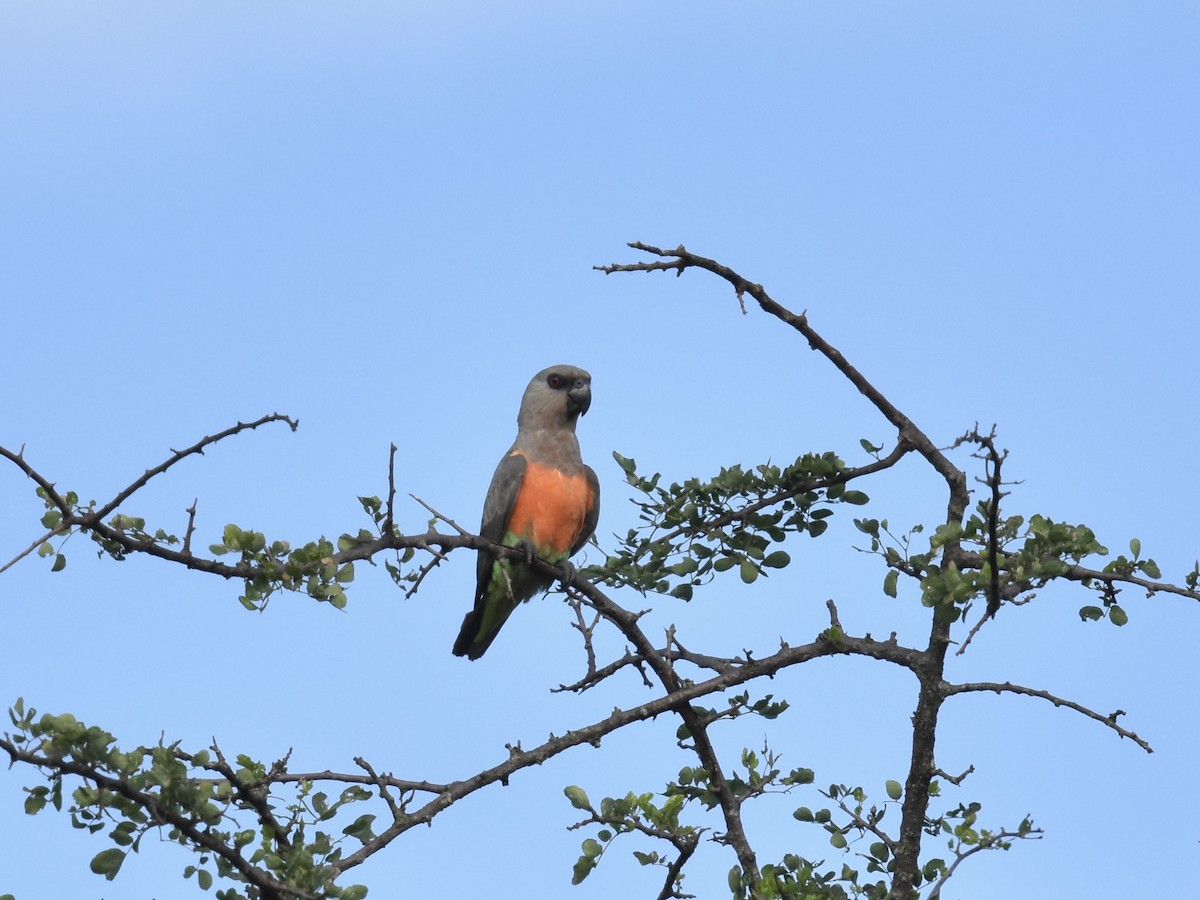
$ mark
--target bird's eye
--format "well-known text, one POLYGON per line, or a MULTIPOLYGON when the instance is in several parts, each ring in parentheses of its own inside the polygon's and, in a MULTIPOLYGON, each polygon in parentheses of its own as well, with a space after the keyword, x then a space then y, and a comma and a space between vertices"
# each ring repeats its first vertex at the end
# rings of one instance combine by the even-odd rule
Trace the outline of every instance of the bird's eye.
POLYGON ((561 376, 557 374, 550 374, 547 379, 547 384, 553 389, 557 389, 563 386, 563 380, 561 376))

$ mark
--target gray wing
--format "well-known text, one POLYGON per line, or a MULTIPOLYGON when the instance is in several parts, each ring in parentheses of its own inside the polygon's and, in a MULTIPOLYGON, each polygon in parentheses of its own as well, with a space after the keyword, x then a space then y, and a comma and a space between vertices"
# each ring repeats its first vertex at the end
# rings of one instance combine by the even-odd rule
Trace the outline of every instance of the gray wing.
MULTIPOLYGON (((502 541, 524 477, 527 465, 527 459, 521 454, 508 453, 498 465, 486 495, 479 535, 498 544, 502 541)), ((491 576, 491 567, 495 559, 485 551, 479 551, 477 565, 477 600, 482 594, 491 576)))

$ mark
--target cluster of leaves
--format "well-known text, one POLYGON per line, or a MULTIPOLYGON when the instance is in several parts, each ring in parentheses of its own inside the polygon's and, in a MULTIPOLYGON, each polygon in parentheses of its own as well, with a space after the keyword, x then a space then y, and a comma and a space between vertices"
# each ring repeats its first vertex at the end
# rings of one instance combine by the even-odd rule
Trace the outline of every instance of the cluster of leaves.
POLYGON ((640 591, 666 593, 683 600, 691 600, 695 588, 709 582, 716 574, 737 568, 743 582, 752 583, 769 568, 784 568, 791 560, 786 550, 769 551, 772 544, 782 542, 789 534, 804 532, 815 538, 826 530, 833 503, 865 504, 869 498, 860 491, 847 489, 841 476, 846 466, 833 452, 803 455, 786 467, 765 463, 748 470, 739 465, 723 468, 710 480, 695 478, 663 488, 659 472, 648 478, 638 475, 635 460, 613 453, 628 482, 646 498, 633 500, 643 525, 629 530, 602 567, 586 572, 610 585, 628 585, 640 591))
MULTIPOLYGON (((896 841, 883 827, 889 813, 898 814, 903 796, 903 784, 893 779, 884 784, 885 799, 882 804, 872 803, 863 787, 833 784, 816 792, 831 803, 814 809, 803 805, 793 811, 794 820, 824 829, 831 847, 850 857, 840 863, 788 853, 779 862, 763 865, 757 879, 746 876, 736 864, 728 874, 728 886, 735 900, 790 898, 809 900, 885 900, 890 889, 896 841)), ((572 805, 590 816, 572 827, 599 826, 594 835, 583 840, 572 880, 576 885, 587 877, 619 836, 635 833, 671 844, 679 858, 687 859, 707 828, 681 822, 681 816, 693 801, 710 811, 719 804, 709 771, 687 765, 659 792, 603 798, 597 810, 582 787, 570 786, 564 792, 572 805)), ((943 884, 958 861, 980 850, 1009 849, 1014 840, 1041 836, 1027 816, 1015 831, 983 829, 977 825, 981 804, 971 802, 926 819, 925 829, 931 836, 946 835, 950 853, 945 857, 931 857, 922 863, 920 875, 926 885, 943 884)), ((814 770, 802 767, 783 772, 778 755, 765 745, 760 752, 743 748, 740 769, 729 773, 726 781, 738 804, 765 793, 783 793, 814 784, 814 770)), ((775 704, 769 696, 753 703, 741 695, 730 699, 730 709, 775 717, 787 704, 775 704)), ((634 849, 632 854, 641 865, 672 866, 672 853, 659 850, 634 849)), ((694 707, 708 721, 734 717, 725 710, 705 710, 694 707)), ((932 782, 930 796, 940 796, 940 783, 932 782)), ((675 871, 676 897, 683 877, 675 871)))
MULTIPOLYGON (((590 817, 571 827, 600 826, 595 835, 584 840, 573 871, 573 883, 578 884, 586 878, 615 840, 624 835, 634 833, 671 844, 675 854, 658 850, 632 850, 634 858, 643 866, 655 865, 667 867, 677 897, 682 883, 681 866, 695 849, 706 828, 680 822, 681 814, 690 804, 699 803, 707 812, 715 809, 720 803, 712 781, 712 773, 702 767, 684 766, 660 794, 631 792, 622 798, 605 797, 596 810, 582 787, 568 786, 564 792, 574 807, 589 813, 590 817)), ((741 755, 742 771, 732 771, 726 777, 726 785, 738 804, 761 794, 790 790, 794 786, 812 783, 813 773, 811 769, 797 768, 785 774, 779 767, 777 755, 764 745, 761 755, 746 748, 741 755)), ((787 701, 775 701, 771 695, 753 700, 744 692, 728 698, 725 708, 713 709, 693 705, 692 710, 705 727, 721 720, 753 715, 772 720, 788 709, 787 701)), ((686 726, 680 726, 676 737, 684 747, 691 736, 686 726)))
MULTIPOLYGON (((708 708, 693 704, 692 709, 700 718, 700 722, 706 726, 722 719, 732 720, 744 715, 755 715, 769 721, 777 718, 790 707, 786 700, 775 701, 773 694, 767 694, 763 697, 752 701, 747 690, 738 694, 725 697, 727 706, 720 709, 708 708)), ((691 737, 690 730, 686 724, 680 724, 676 734, 677 740, 683 742, 691 737)))
MULTIPOLYGON (((847 900, 853 898, 884 900, 888 897, 894 865, 895 840, 882 828, 888 813, 899 808, 904 788, 898 780, 885 781, 886 801, 881 805, 869 802, 868 793, 860 786, 834 784, 817 792, 833 804, 814 809, 801 805, 792 814, 797 821, 818 826, 827 833, 830 846, 856 858, 842 862, 839 869, 823 860, 810 860, 796 854, 786 854, 778 864, 764 865, 758 883, 750 884, 736 865, 729 873, 729 885, 735 898, 803 898, 809 900, 847 900)), ((923 861, 919 874, 926 885, 933 885, 934 897, 958 861, 980 850, 1009 849, 1015 839, 1037 838, 1041 835, 1027 816, 1015 831, 981 829, 976 826, 981 804, 972 802, 926 820, 926 831, 932 835, 947 834, 952 861, 936 856, 923 861)), ((939 782, 931 783, 931 797, 940 795, 939 782)))
MULTIPOLYGON (((996 849, 1009 850, 1015 839, 1038 839, 1042 831, 1034 827, 1032 818, 1028 816, 1022 819, 1015 831, 986 829, 977 827, 978 815, 982 807, 977 801, 966 804, 962 804, 927 823, 927 831, 932 837, 941 834, 947 835, 947 846, 956 859, 961 859, 978 850, 996 849)), ((945 861, 938 859, 933 861, 941 870, 946 871, 945 861)))
MULTIPOLYGON (((573 826, 577 828, 592 824, 601 826, 595 836, 584 839, 581 846, 581 854, 573 867, 572 884, 578 885, 587 878, 605 852, 620 835, 639 833, 669 842, 680 852, 689 854, 705 829, 680 823, 680 815, 686 800, 680 795, 666 797, 662 803, 656 803, 654 793, 636 794, 632 792, 621 798, 603 797, 599 810, 594 808, 585 791, 577 786, 568 786, 563 791, 573 806, 590 814, 589 818, 573 826)), ((656 850, 646 851, 634 850, 633 855, 642 866, 669 866, 669 856, 656 850)), ((682 874, 677 874, 676 887, 682 883, 682 874)))
POLYGON ((217 900, 251 900, 264 896, 259 881, 270 881, 274 894, 360 900, 368 893, 362 885, 340 887, 334 883, 346 838, 369 841, 373 816, 360 816, 337 837, 314 826, 333 819, 345 805, 370 800, 373 794, 360 786, 349 786, 335 802, 322 793, 313 794, 311 781, 299 781, 282 810, 271 795, 272 777, 283 769, 279 762, 272 768, 241 754, 231 766, 216 748, 189 753, 173 745, 140 746, 123 752, 108 731, 82 723, 70 714, 39 714, 19 698, 8 711, 15 731, 3 738, 38 767, 49 783, 26 788, 25 813, 34 815, 49 805, 60 812, 66 802, 73 827, 95 833, 105 830, 114 845, 94 855, 90 870, 112 881, 131 852, 137 852, 145 835, 153 831, 198 853, 198 864, 186 866, 183 875, 207 891, 217 877, 242 885, 216 891, 217 900), (255 819, 256 827, 236 828, 239 813, 255 819), (77 777, 79 784, 65 798, 67 776, 77 777))
MULTIPOLYGON (((242 529, 232 524, 225 527, 221 543, 210 545, 210 551, 219 556, 231 552, 241 553, 240 560, 257 573, 245 581, 245 591, 239 599, 247 609, 262 610, 274 590, 302 591, 314 599, 341 609, 347 604, 346 586, 354 580, 354 562, 338 557, 372 542, 392 527, 384 503, 378 496, 360 496, 358 500, 377 528, 374 532, 361 528, 356 534, 342 533, 335 544, 323 537, 294 549, 286 540, 269 543, 261 532, 242 529)), ((398 586, 415 583, 419 577, 417 572, 403 572, 401 566, 412 559, 416 551, 410 546, 397 551, 396 562, 384 559, 384 567, 398 586)))
MULTIPOLYGON (((1086 605, 1078 611, 1084 621, 1095 621, 1105 617, 1114 624, 1120 626, 1128 622, 1128 613, 1117 602, 1119 591, 1114 582, 1108 581, 1087 584, 1098 591, 1102 606, 1086 605)), ((1103 573, 1129 577, 1141 575, 1156 580, 1161 578, 1161 572, 1156 562, 1152 559, 1141 559, 1141 541, 1135 537, 1128 542, 1132 558, 1121 555, 1107 563, 1103 573)), ((1199 574, 1196 569, 1186 577, 1189 589, 1196 590, 1195 578, 1199 574)))
MULTIPOLYGON (((217 556, 239 552, 241 562, 253 568, 257 574, 245 580, 245 589, 239 600, 248 610, 260 610, 264 608, 271 594, 278 589, 297 591, 302 590, 312 598, 340 609, 345 607, 347 600, 344 586, 354 580, 354 566, 352 561, 340 563, 334 558, 336 551, 332 543, 323 537, 294 549, 287 541, 279 540, 268 543, 264 534, 229 524, 224 528, 221 542, 210 545, 209 550, 217 556)), ((339 541, 339 549, 346 549, 351 539, 344 536, 339 541)))
MULTIPOLYGON (((836 850, 855 854, 863 863, 837 865, 788 853, 777 863, 763 865, 758 879, 747 878, 738 865, 729 870, 728 885, 734 898, 741 900, 773 898, 803 898, 807 900, 883 900, 888 894, 894 842, 880 828, 887 811, 897 806, 904 792, 899 781, 889 780, 885 786, 888 800, 882 807, 870 804, 863 788, 835 784, 817 792, 834 803, 833 808, 798 807, 793 814, 798 822, 815 824, 827 832, 830 845, 836 850), (866 849, 855 849, 869 839, 866 849)), ((573 785, 563 791, 574 807, 591 815, 572 827, 600 826, 594 837, 585 838, 574 867, 573 884, 585 880, 604 854, 621 835, 635 833, 671 843, 678 852, 689 852, 707 829, 679 822, 681 814, 693 799, 710 809, 717 804, 706 771, 686 766, 660 794, 646 793, 604 798, 596 809, 583 789, 573 785)), ((1016 833, 975 830, 979 805, 975 803, 951 811, 927 823, 932 834, 949 833, 951 851, 960 859, 972 849, 1008 849, 1013 838, 1035 836, 1028 818, 1016 833)), ((783 775, 776 755, 764 746, 761 756, 748 748, 742 751, 743 772, 732 775, 730 783, 740 800, 770 791, 782 792, 814 783, 814 771, 799 767, 783 775)), ((932 858, 922 865, 922 877, 931 884, 945 877, 949 867, 943 858, 932 858)), ((633 855, 641 865, 668 866, 672 855, 656 850, 633 850, 633 855)))
MULTIPOLYGON (((40 523, 54 535, 64 534, 57 548, 47 539, 38 548, 38 555, 43 558, 53 556, 52 571, 57 572, 66 567, 67 559, 61 548, 71 534, 64 524, 64 513, 46 490, 39 486, 35 492, 47 507, 40 523)), ((113 530, 141 545, 158 544, 170 546, 179 543, 179 538, 161 529, 156 530, 152 533, 146 531, 144 518, 117 513, 113 515, 107 524, 113 530)), ((89 536, 100 546, 102 555, 106 554, 118 561, 123 561, 129 552, 126 546, 95 531, 89 531, 89 536)), ((94 500, 81 506, 77 492, 69 491, 60 496, 74 518, 85 518, 94 512, 96 505, 94 500)))
MULTIPOLYGON (((377 534, 383 535, 390 531, 395 531, 388 508, 379 496, 359 496, 358 500, 375 525, 375 533, 362 529, 355 535, 343 534, 339 540, 339 549, 346 550, 372 542, 377 534)), ((414 548, 408 547, 397 551, 395 563, 388 559, 384 559, 384 567, 395 584, 410 591, 420 582, 420 574, 415 571, 404 572, 401 567, 412 560, 416 552, 414 548)))
MULTIPOLYGON (((856 527, 871 538, 870 551, 881 555, 889 568, 882 587, 888 596, 897 597, 899 576, 903 573, 919 581, 922 603, 957 617, 966 613, 971 603, 998 588, 1003 595, 1013 597, 1026 594, 1065 574, 1089 556, 1109 554, 1089 527, 1060 522, 1035 514, 1027 522, 1023 516, 997 517, 994 529, 989 531, 989 503, 981 501, 964 523, 952 522, 939 526, 931 536, 927 551, 913 552, 913 537, 922 531, 920 524, 899 537, 890 531, 887 519, 857 519, 856 527), (974 552, 946 560, 942 551, 950 543, 974 552), (997 572, 994 583, 991 555, 994 549, 997 572)), ((1085 579, 1082 584, 1099 592, 1104 606, 1086 605, 1079 610, 1083 620, 1097 620, 1106 616, 1114 625, 1124 625, 1129 617, 1117 603, 1118 590, 1112 581, 1085 579)), ((1155 580, 1162 576, 1154 559, 1140 559, 1140 540, 1130 540, 1132 559, 1122 555, 1107 563, 1102 572, 1126 578, 1140 574, 1155 580)))
MULTIPOLYGON (((363 529, 354 535, 342 533, 336 544, 323 537, 295 548, 286 540, 268 541, 264 533, 230 524, 224 526, 221 541, 209 545, 209 551, 218 557, 233 553, 254 575, 245 579, 240 601, 248 610, 261 611, 275 590, 302 591, 314 599, 341 609, 347 604, 346 587, 355 577, 353 560, 340 561, 336 555, 373 541, 383 531, 388 517, 380 497, 359 497, 360 503, 376 525, 376 534, 363 529)), ((153 546, 173 546, 181 543, 178 537, 163 530, 147 531, 145 518, 115 512, 105 524, 108 531, 86 528, 87 534, 100 546, 100 553, 119 561, 126 559, 132 547, 140 550, 153 546), (110 533, 118 534, 122 540, 115 539, 110 533)), ((75 491, 66 492, 60 497, 70 509, 70 519, 66 518, 53 497, 41 486, 36 492, 47 508, 40 522, 55 536, 63 535, 57 547, 48 539, 42 542, 37 551, 42 558, 53 557, 51 571, 58 572, 65 568, 67 559, 62 547, 81 520, 85 522, 95 513, 95 500, 82 506, 75 491)), ((415 550, 410 547, 398 552, 397 564, 384 560, 388 573, 398 585, 416 580, 416 573, 404 574, 399 566, 412 559, 415 550)))

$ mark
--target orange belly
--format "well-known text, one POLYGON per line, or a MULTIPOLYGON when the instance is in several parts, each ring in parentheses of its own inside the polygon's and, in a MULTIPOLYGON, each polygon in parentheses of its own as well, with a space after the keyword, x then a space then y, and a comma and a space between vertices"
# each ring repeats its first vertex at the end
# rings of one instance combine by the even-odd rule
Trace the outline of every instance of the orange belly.
POLYGON ((543 558, 556 562, 567 557, 583 530, 586 517, 594 501, 591 488, 584 473, 569 477, 560 471, 529 461, 519 493, 510 518, 507 531, 516 538, 530 541, 543 558))

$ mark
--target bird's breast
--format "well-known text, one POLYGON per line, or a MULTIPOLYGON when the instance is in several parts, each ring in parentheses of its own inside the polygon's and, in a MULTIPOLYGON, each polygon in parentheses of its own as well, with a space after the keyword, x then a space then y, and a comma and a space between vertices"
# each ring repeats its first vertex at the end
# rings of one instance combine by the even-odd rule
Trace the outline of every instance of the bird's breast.
POLYGON ((541 465, 530 460, 527 466, 523 481, 510 517, 508 531, 517 538, 530 541, 544 559, 556 562, 566 557, 583 530, 588 513, 594 502, 593 492, 584 473, 569 475, 559 470, 541 465))

